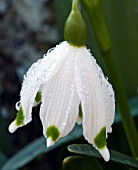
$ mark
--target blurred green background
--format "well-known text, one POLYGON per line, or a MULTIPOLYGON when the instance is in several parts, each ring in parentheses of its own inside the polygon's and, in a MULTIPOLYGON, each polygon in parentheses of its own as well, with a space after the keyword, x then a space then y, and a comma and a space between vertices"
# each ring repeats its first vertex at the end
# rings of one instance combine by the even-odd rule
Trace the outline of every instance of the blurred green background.
MULTIPOLYGON (((0 154, 2 153, 3 157, 10 157, 22 148, 42 135, 42 126, 39 117, 39 107, 33 110, 33 121, 25 127, 20 129, 15 134, 9 134, 7 129, 9 124, 15 116, 16 112, 15 108, 15 104, 19 99, 19 94, 23 76, 32 63, 36 61, 44 55, 48 49, 53 47, 58 43, 64 40, 64 24, 71 8, 71 0, 0 0, 0 150, 0 154)), ((138 111, 138 100, 137 96, 138 80, 138 0, 102 0, 104 14, 108 27, 112 43, 113 52, 116 59, 123 83, 128 99, 131 99, 130 105, 132 111, 137 115, 138 111)), ((67 144, 66 144, 46 154, 42 154, 28 164, 18 169, 30 169, 39 170, 43 169, 52 170, 61 169, 63 159, 71 154, 66 149, 67 144)), ((113 124, 113 133, 108 137, 109 148, 128 154, 130 154, 127 141, 123 130, 121 122, 113 124)), ((88 20, 83 7, 81 9, 87 25, 87 33, 88 37, 87 41, 87 45, 97 60, 98 64, 104 69, 102 57, 99 50, 88 20)), ((114 164, 112 168, 128 169, 126 167, 114 164)), ((86 143, 83 137, 73 143, 86 143)), ((110 169, 112 165, 105 165, 103 161, 101 162, 105 169, 110 169)), ((135 117, 135 121, 138 126, 138 116, 135 117)))

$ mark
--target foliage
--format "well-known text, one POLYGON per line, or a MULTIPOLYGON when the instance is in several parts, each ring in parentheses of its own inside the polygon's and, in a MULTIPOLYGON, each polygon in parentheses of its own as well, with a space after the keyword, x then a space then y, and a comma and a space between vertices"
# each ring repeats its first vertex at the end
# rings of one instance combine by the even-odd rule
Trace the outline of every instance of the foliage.
MULTIPOLYGON (((88 156, 96 157, 100 158, 98 157, 102 157, 100 155, 92 146, 84 144, 83 145, 81 144, 77 144, 79 145, 72 144, 74 145, 70 145, 68 148, 70 152, 72 152, 88 156)), ((138 161, 124 154, 120 153, 116 151, 110 150, 111 158, 109 158, 113 161, 121 163, 127 165, 131 166, 135 168, 138 168, 138 161)))

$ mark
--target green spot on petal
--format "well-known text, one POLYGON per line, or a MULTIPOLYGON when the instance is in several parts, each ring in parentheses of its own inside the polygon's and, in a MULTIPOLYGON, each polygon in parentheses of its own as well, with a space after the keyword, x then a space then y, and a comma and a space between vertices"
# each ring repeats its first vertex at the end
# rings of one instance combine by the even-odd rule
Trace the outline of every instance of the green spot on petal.
POLYGON ((94 139, 94 142, 97 148, 99 149, 103 149, 106 145, 106 127, 104 126, 97 135, 94 139))
POLYGON ((19 126, 23 124, 24 118, 22 106, 21 106, 16 116, 16 117, 15 121, 17 126, 19 126))
POLYGON ((56 141, 58 138, 60 134, 59 130, 58 129, 56 126, 52 125, 53 126, 49 126, 47 129, 46 133, 47 137, 52 139, 52 141, 56 141))
POLYGON ((78 117, 81 118, 83 117, 82 108, 81 107, 81 103, 79 106, 79 112, 78 117))
POLYGON ((41 100, 41 93, 42 92, 38 91, 35 98, 35 102, 39 103, 41 100))

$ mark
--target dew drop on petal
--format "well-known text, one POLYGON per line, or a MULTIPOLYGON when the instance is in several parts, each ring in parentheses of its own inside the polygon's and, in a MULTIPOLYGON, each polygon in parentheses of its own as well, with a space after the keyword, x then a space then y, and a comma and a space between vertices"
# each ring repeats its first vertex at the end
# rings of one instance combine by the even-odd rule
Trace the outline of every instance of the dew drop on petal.
POLYGON ((26 74, 23 76, 23 80, 24 79, 27 77, 26 74))
MULTIPOLYGON (((90 53, 90 49, 86 49, 89 51, 90 53)), ((87 48, 87 47, 86 46, 86 48, 87 48)))
POLYGON ((15 106, 16 110, 19 111, 21 102, 19 101, 18 101, 15 106))
POLYGON ((51 50, 52 52, 55 48, 55 47, 50 49, 46 52, 48 53, 43 56, 47 56, 50 52, 51 54, 51 50))

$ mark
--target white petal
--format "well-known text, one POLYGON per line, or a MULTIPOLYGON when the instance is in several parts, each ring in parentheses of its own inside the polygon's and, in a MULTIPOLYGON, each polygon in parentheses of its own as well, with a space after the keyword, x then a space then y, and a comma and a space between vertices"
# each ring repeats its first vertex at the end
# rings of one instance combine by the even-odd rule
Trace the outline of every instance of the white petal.
POLYGON ((95 60, 91 55, 89 51, 85 48, 81 48, 79 51, 75 61, 76 65, 76 69, 75 74, 76 72, 75 78, 77 86, 77 91, 80 98, 82 107, 83 115, 83 123, 82 121, 83 127, 83 133, 87 141, 92 144, 98 149, 95 145, 94 140, 97 135, 101 130, 104 127, 106 127, 106 133, 109 131, 110 127, 113 122, 114 114, 114 93, 111 86, 104 77, 103 75, 101 78, 101 74, 103 74, 100 69, 95 60))
POLYGON ((14 121, 10 124, 9 128, 9 132, 12 133, 15 131, 16 131, 17 127, 15 123, 15 121, 14 121))
POLYGON ((99 72, 99 76, 101 81, 101 84, 102 86, 105 99, 104 98, 105 103, 106 123, 106 133, 109 133, 107 132, 111 133, 112 131, 111 125, 113 124, 115 116, 115 100, 114 93, 113 89, 111 85, 107 80, 107 77, 106 79, 100 67, 96 64, 97 70, 99 72))
MULTIPOLYGON (((56 141, 61 137, 66 136, 73 128, 77 120, 78 115, 79 105, 80 102, 76 92, 76 89, 74 79, 74 56, 77 49, 73 47, 70 47, 70 55, 65 57, 67 57, 66 61, 63 65, 61 69, 51 81, 45 83, 42 90, 42 103, 40 111, 40 116, 43 126, 43 132, 46 137, 46 133, 48 128, 52 126, 56 127, 60 133, 58 137, 55 141, 56 141)), ((49 147, 49 138, 47 144, 49 147)))
POLYGON ((39 89, 42 84, 48 81, 58 72, 64 61, 66 57, 69 53, 69 47, 68 43, 64 42, 59 45, 57 45, 54 49, 47 53, 48 54, 43 56, 45 57, 39 60, 31 66, 27 73, 24 77, 24 81, 23 82, 21 91, 20 96, 21 96, 21 100, 20 100, 23 111, 24 117, 25 117, 23 123, 24 124, 26 124, 31 121, 32 117, 31 116, 32 108, 35 103, 34 103, 36 95, 39 89))
POLYGON ((48 138, 47 141, 47 147, 48 147, 52 146, 56 143, 50 139, 52 138, 48 138))
POLYGON ((104 148, 100 150, 99 151, 102 156, 106 162, 108 162, 110 158, 110 154, 108 149, 107 148, 106 146, 105 148, 104 148))

